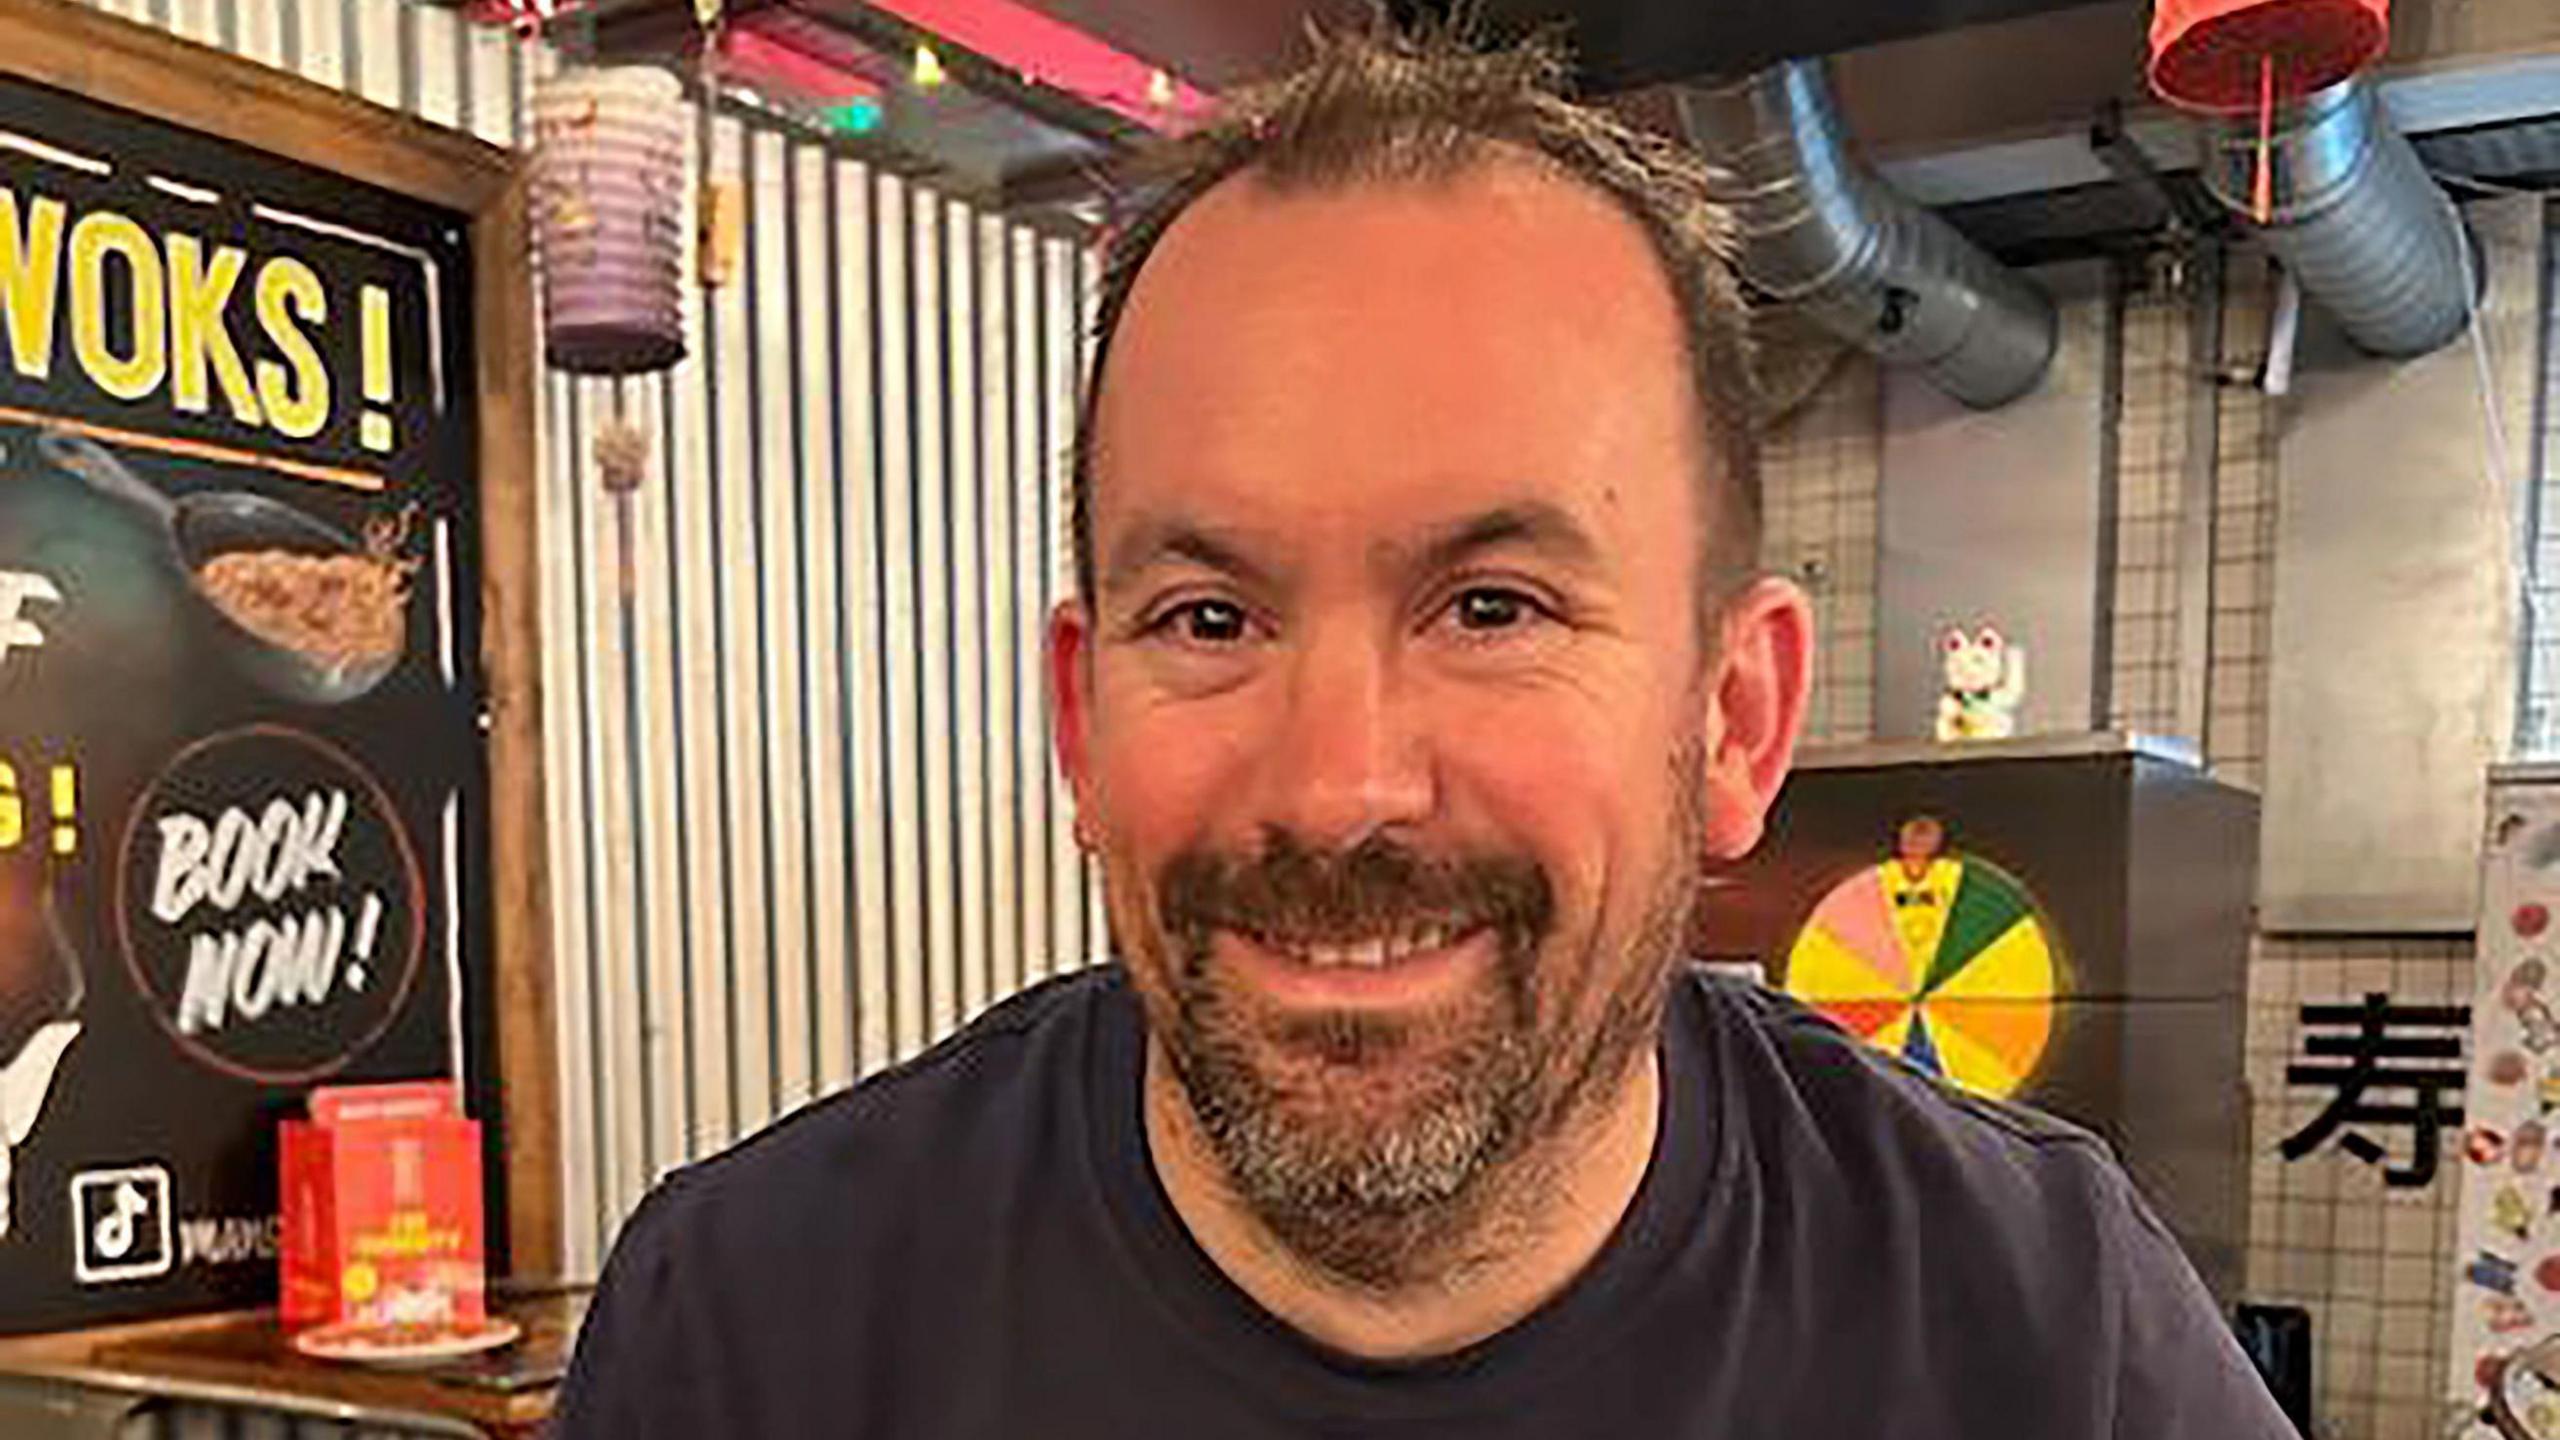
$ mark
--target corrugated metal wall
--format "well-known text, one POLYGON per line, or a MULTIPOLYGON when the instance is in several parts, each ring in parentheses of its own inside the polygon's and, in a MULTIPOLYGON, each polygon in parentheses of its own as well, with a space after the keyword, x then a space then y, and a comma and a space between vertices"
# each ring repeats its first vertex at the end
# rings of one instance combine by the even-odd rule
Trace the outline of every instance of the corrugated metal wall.
POLYGON ((1038 654, 1041 622, 1063 579, 1061 488, 1088 268, 1080 251, 762 125, 721 118, 711 134, 710 171, 746 188, 748 261, 741 282, 701 297, 695 353, 672 374, 640 382, 561 381, 548 397, 548 514, 557 565, 545 596, 564 1098, 572 1266, 591 1268, 619 1220, 658 1174, 926 1045, 1020 984, 1092 954, 1100 919, 1049 761, 1038 654), (614 506, 584 462, 598 423, 619 409, 657 439, 631 522, 636 586, 625 608, 614 506))
MULTIPOLYGON (((1038 637, 1065 583, 1064 460, 1094 278, 1092 255, 754 118, 720 117, 705 162, 747 192, 747 262, 736 284, 699 295, 689 360, 669 374, 629 383, 548 378, 542 414, 546 733, 569 1265, 591 1275, 628 1210, 658 1175, 926 1046, 999 997, 1102 952, 1100 894, 1073 841, 1048 742, 1038 637), (625 603, 615 505, 587 459, 597 424, 620 409, 654 436, 652 467, 629 515, 633 586, 625 603)), ((91 0, 95 5, 509 145, 518 140, 530 87, 556 60, 437 7, 390 0, 91 0)), ((175 1421, 173 1433, 285 1433, 257 1421, 199 1413, 175 1421)))

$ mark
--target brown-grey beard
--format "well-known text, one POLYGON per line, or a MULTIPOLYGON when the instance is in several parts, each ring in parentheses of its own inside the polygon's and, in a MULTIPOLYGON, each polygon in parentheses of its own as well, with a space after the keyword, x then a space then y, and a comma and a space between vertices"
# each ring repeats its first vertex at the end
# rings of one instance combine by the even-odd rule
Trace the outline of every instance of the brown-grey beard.
POLYGON ((1585 974, 1614 982, 1594 1021, 1582 1026, 1568 1007, 1546 1014, 1536 978, 1555 912, 1552 885, 1535 861, 1509 855, 1430 859, 1376 835, 1341 854, 1317 854, 1278 834, 1247 860, 1186 851, 1163 866, 1155 918, 1170 994, 1150 1019, 1200 1130, 1238 1198, 1294 1257, 1342 1286, 1386 1294, 1446 1280, 1504 1237, 1511 1197, 1532 1192, 1550 1139, 1621 1088, 1642 1048, 1654 1041, 1695 892, 1704 800, 1700 753, 1688 746, 1672 758, 1675 797, 1665 867, 1619 965, 1584 956, 1585 974), (1491 980, 1445 1011, 1415 1019, 1363 1015, 1269 1016, 1209 963, 1217 930, 1291 936, 1355 935, 1430 924, 1488 928, 1497 951, 1491 980))

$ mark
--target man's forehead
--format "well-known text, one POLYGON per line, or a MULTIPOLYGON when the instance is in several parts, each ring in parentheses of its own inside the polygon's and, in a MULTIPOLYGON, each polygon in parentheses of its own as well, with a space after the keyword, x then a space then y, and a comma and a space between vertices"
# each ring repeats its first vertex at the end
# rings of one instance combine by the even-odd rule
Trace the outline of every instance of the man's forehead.
POLYGON ((1210 187, 1167 227, 1141 268, 1129 309, 1143 312, 1156 291, 1185 292, 1192 286, 1297 281, 1313 287, 1337 287, 1365 273, 1447 263, 1452 255, 1514 265, 1518 282, 1596 286, 1621 305, 1670 298, 1668 282, 1642 228, 1618 201, 1534 150, 1488 141, 1445 171, 1426 174, 1276 175, 1250 166, 1210 187))
POLYGON ((1643 507, 1650 468, 1685 490, 1695 462, 1694 412, 1676 303, 1643 231, 1607 198, 1530 161, 1493 161, 1439 181, 1356 182, 1336 189, 1275 188, 1248 174, 1214 190, 1171 228, 1138 278, 1113 340, 1093 423, 1098 560, 1109 569, 1117 531, 1174 517, 1236 530, 1329 528, 1341 542, 1365 547, 1527 498, 1575 514, 1585 531, 1598 531, 1623 492, 1643 507))

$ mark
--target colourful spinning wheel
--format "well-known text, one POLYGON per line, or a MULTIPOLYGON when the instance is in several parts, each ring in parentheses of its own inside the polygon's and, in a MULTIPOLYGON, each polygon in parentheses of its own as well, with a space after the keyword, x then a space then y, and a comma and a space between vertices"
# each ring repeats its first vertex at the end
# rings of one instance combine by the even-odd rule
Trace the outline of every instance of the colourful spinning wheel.
POLYGON ((2057 943, 2029 892, 2015 878, 1977 857, 1947 853, 1914 865, 1898 858, 1856 873, 1832 889, 1813 911, 1790 952, 1785 989, 1858 1036, 1979 1093, 2005 1098, 2031 1080, 2050 1042, 2058 978, 2057 943))

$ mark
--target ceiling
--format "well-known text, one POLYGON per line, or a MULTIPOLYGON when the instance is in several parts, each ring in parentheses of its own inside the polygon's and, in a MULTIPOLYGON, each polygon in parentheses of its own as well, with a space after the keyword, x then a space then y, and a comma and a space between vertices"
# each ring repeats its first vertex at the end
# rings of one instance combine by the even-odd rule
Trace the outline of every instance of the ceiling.
POLYGON ((1310 18, 1348 24, 1366 10, 1365 0, 1024 0, 1033 8, 1094 35, 1112 46, 1177 72, 1211 91, 1229 88, 1285 70, 1303 51, 1305 27, 1310 18))
MULTIPOLYGON (((1404 20, 1468 4, 1496 37, 1561 25, 1575 47, 1584 85, 1640 124, 1672 130, 1666 82, 1743 71, 1784 55, 1828 54, 1853 134, 1894 181, 2000 254, 2019 260, 2146 243, 2178 203, 2153 174, 2091 142, 2091 121, 2108 101, 2141 109, 2140 57, 2148 0, 1398 0, 1382 0, 1404 20), (1913 73, 1939 77, 1934 85, 1907 84, 1913 73)), ((1025 217, 1090 222, 1097 177, 1143 130, 1122 116, 945 44, 952 83, 925 91, 907 80, 914 45, 937 38, 862 0, 727 0, 728 15, 801 33, 809 44, 880 81, 889 123, 848 143, 857 153, 1025 217)), ((2541 0, 2477 0, 2438 16, 2446 0, 2404 0, 2395 17, 2395 59, 2404 62, 2385 96, 2433 165, 2516 184, 2560 172, 2560 129, 2546 83, 2560 72, 2560 22, 2541 0), (2475 79, 2502 65, 2518 73, 2500 88, 2475 79)), ((1284 71, 1303 55, 1308 22, 1357 24, 1371 0, 1019 0, 1032 9, 1212 93, 1284 71)), ((595 47, 616 59, 681 57, 695 34, 690 0, 596 0, 595 47)), ((2186 128, 2156 111, 2131 122, 2157 170, 2192 166, 2176 152, 2186 128)))
MULTIPOLYGON (((1830 54, 1916 36, 2074 8, 2148 11, 2143 0, 1913 0, 1710 0, 1706 3, 1679 3, 1675 0, 1478 0, 1475 5, 1497 35, 1517 35, 1559 26, 1574 48, 1582 82, 1590 94, 1608 94, 1665 81, 1739 75, 1776 60, 1830 54)), ((1399 11, 1446 11, 1451 0, 1398 0, 1399 11)))
MULTIPOLYGON (((958 49, 881 8, 850 0, 727 0, 724 16, 733 44, 722 70, 730 101, 824 130, 828 96, 795 88, 794 80, 832 75, 875 92, 883 121, 866 133, 828 132, 841 147, 871 162, 981 203, 1004 204, 1009 188, 1029 180, 1083 176, 1141 133, 1139 127, 1102 107, 958 49), (919 44, 933 45, 949 78, 928 88, 915 82, 912 61, 919 44), (784 72, 762 62, 777 49, 788 52, 793 64, 784 72)), ((696 63, 700 36, 690 0, 597 0, 586 27, 555 27, 556 37, 605 61, 671 63, 688 76, 696 63)), ((1065 199, 1087 187, 1049 183, 1065 199)))
MULTIPOLYGON (((1446 15, 1459 3, 1480 14, 1490 34, 1508 37, 1559 27, 1573 46, 1587 93, 1607 94, 1670 80, 1743 72, 1778 58, 1832 53, 1922 34, 2090 5, 2092 0, 1385 0, 1399 18, 1446 15)), ((1282 71, 1300 53, 1306 20, 1355 22, 1368 7, 1360 0, 1028 0, 1034 7, 1215 89, 1282 71)), ((2097 8, 2147 11, 2147 0, 2098 0, 2097 8)))

